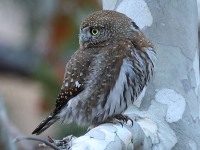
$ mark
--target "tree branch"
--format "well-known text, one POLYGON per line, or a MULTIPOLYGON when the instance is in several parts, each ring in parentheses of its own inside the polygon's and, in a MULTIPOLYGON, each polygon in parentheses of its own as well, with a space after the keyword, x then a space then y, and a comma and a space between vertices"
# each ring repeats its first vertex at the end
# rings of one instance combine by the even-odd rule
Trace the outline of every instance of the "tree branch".
POLYGON ((31 137, 23 136, 25 137, 16 137, 13 141, 13 143, 16 143, 22 141, 29 140, 33 141, 37 141, 41 142, 54 149, 55 150, 59 150, 61 149, 51 143, 45 140, 39 138, 31 137))

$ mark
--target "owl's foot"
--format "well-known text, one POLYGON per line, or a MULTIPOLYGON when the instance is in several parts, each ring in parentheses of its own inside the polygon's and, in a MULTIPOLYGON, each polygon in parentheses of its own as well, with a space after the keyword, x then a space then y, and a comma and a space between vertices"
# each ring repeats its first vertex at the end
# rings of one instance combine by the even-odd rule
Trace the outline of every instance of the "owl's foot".
POLYGON ((97 126, 101 124, 107 123, 111 123, 115 124, 120 123, 123 128, 124 123, 128 123, 126 122, 131 121, 131 125, 133 126, 134 121, 129 117, 127 115, 119 114, 117 115, 116 115, 112 117, 107 118, 104 122, 102 122, 90 125, 87 130, 88 131, 89 131, 97 126))
POLYGON ((119 115, 115 115, 114 118, 117 119, 122 126, 123 128, 123 124, 128 122, 130 120, 133 127, 133 120, 129 117, 125 115, 121 114, 117 114, 119 115))
POLYGON ((75 137, 72 135, 70 135, 66 137, 61 140, 55 140, 48 136, 48 138, 49 142, 53 144, 59 148, 62 149, 70 149, 72 145, 72 141, 75 137))
POLYGON ((133 126, 133 120, 129 117, 125 115, 121 114, 117 114, 119 115, 116 115, 107 119, 104 123, 111 123, 115 124, 120 123, 123 128, 124 123, 128 123, 126 122, 131 121, 131 125, 133 126))

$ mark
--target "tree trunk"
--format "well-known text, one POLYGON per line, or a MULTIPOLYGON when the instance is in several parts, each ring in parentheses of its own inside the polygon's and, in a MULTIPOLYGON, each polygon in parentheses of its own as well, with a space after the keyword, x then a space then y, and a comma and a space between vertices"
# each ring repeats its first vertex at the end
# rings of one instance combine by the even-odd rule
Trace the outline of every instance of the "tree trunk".
POLYGON ((199 72, 198 36, 197 4, 195 0, 177 0, 171 1, 159 0, 155 1, 145 0, 103 0, 103 8, 121 12, 132 18, 145 34, 155 45, 157 54, 157 61, 154 79, 148 87, 142 101, 137 102, 137 106, 132 106, 125 112, 128 116, 136 119, 133 126, 126 125, 122 128, 120 125, 108 124, 101 125, 91 130, 85 135, 78 138, 74 138, 71 143, 73 149, 94 149, 103 150, 107 149, 112 150, 124 149, 167 150, 173 149, 178 150, 200 149, 200 114, 199 85, 200 81, 199 72))
MULTIPOLYGON (((197 5, 195 0, 179 0, 169 1, 161 0, 157 1, 143 0, 138 1, 136 0, 123 0, 113 1, 109 4, 106 0, 104 0, 104 8, 109 9, 115 8, 116 10, 126 14, 133 19, 151 40, 155 45, 157 53, 157 59, 158 59, 156 67, 155 76, 153 82, 148 88, 140 106, 140 110, 137 110, 141 117, 146 117, 152 121, 157 125, 157 130, 154 134, 156 138, 155 139, 151 138, 153 148, 164 149, 200 149, 200 110, 199 108, 200 104, 199 93, 200 95, 199 85, 200 81, 199 74, 198 34, 198 24, 197 5)), ((134 107, 128 111, 134 113, 134 107)))

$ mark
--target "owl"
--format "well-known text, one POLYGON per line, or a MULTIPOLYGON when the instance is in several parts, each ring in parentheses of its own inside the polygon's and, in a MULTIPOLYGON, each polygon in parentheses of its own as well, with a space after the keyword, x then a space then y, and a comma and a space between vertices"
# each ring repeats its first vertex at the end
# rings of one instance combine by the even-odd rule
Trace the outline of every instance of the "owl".
POLYGON ((122 114, 127 108, 130 105, 136 100, 142 91, 147 85, 153 74, 154 67, 155 51, 152 44, 144 35, 134 21, 123 14, 115 11, 104 10, 91 13, 82 23, 80 27, 79 41, 80 47, 73 55, 66 65, 63 84, 57 98, 54 111, 45 119, 44 119, 31 134, 40 134, 58 120, 67 124, 74 122, 81 126, 94 126, 109 121, 110 119, 117 118, 126 119, 127 117, 122 114))

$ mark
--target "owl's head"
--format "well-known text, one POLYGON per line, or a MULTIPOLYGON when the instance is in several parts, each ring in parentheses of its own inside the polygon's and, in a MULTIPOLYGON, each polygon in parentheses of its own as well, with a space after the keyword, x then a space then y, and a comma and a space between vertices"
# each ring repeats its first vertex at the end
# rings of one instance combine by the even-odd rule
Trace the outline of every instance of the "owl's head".
POLYGON ((129 18, 125 15, 121 13, 115 11, 105 10, 101 10, 103 11, 99 11, 95 12, 87 17, 82 23, 80 27, 79 41, 80 45, 84 47, 88 47, 103 46, 108 45, 113 42, 116 42, 122 39, 128 38, 132 39, 133 38, 135 33, 139 31, 139 29, 137 25, 129 18))

